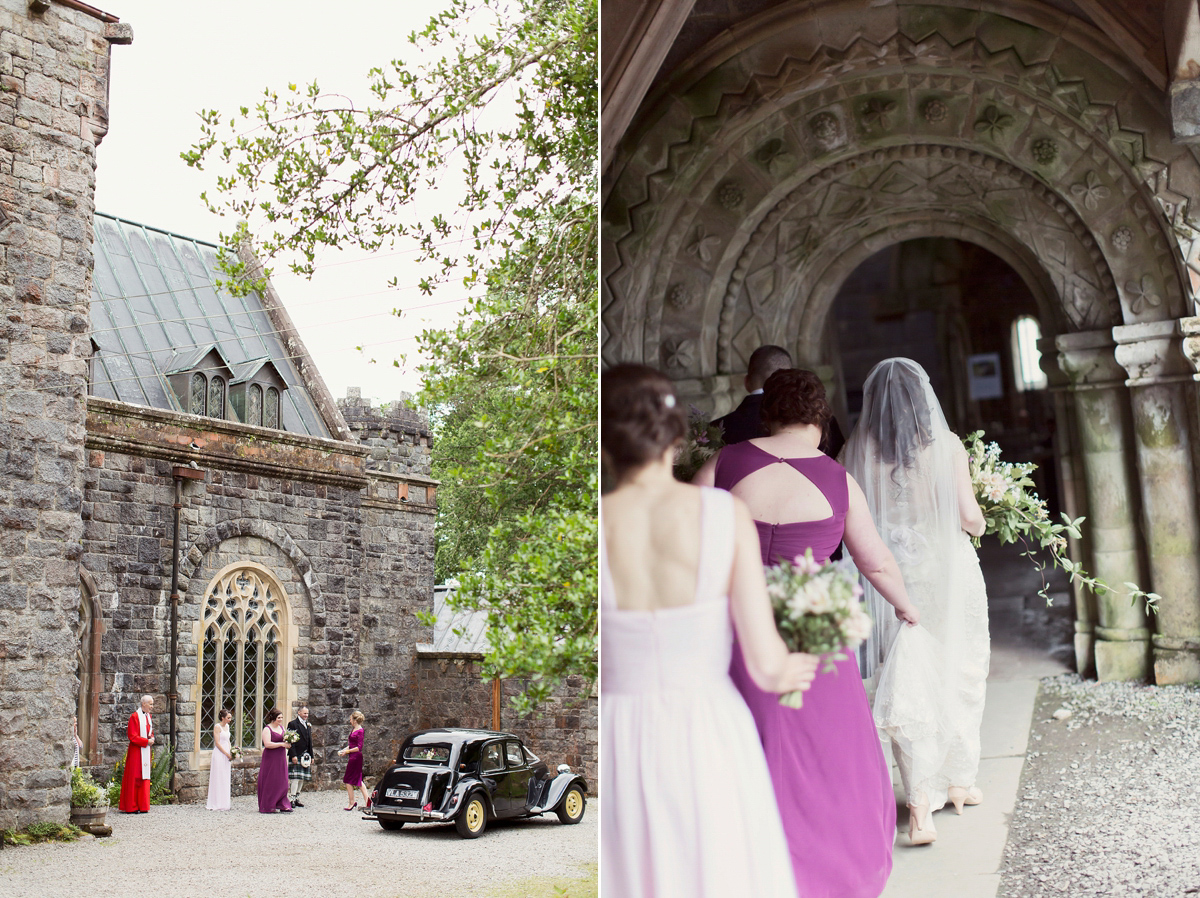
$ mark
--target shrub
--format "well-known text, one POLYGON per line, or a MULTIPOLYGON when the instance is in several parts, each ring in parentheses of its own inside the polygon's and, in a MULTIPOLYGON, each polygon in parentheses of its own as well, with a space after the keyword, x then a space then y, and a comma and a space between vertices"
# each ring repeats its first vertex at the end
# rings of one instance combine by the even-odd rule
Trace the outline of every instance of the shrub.
POLYGON ((80 808, 85 807, 105 807, 110 803, 107 790, 95 782, 90 773, 82 768, 76 767, 71 770, 71 806, 80 808))

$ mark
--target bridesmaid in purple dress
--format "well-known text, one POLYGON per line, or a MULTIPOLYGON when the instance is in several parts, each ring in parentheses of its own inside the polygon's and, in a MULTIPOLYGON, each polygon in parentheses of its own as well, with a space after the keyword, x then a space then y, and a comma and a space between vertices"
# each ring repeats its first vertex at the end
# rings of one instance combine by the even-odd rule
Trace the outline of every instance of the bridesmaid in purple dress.
POLYGON ((262 732, 262 753, 257 785, 257 792, 260 813, 272 813, 277 810, 290 813, 293 809, 287 798, 288 788, 286 746, 281 710, 273 708, 266 714, 266 724, 262 732))
POLYGON ((365 716, 357 710, 351 714, 350 721, 353 731, 349 734, 347 747, 338 751, 339 756, 348 756, 346 771, 342 780, 346 787, 348 806, 343 809, 350 812, 359 806, 355 795, 355 788, 362 794, 364 807, 369 810, 371 806, 371 801, 363 782, 363 749, 365 738, 363 727, 365 716))
MULTIPOLYGON (((884 888, 891 870, 897 803, 855 657, 837 662, 835 671, 818 673, 799 710, 780 706, 778 696, 761 691, 749 678, 740 650, 734 652, 730 673, 752 712, 762 740, 792 858, 799 898, 876 898, 884 888)), ((727 489, 745 502, 755 520, 764 565, 797 557, 811 547, 815 561, 825 562, 843 539, 858 569, 894 607, 898 618, 915 625, 919 614, 907 596, 896 562, 876 531, 863 494, 842 466, 818 451, 822 428, 830 413, 821 381, 811 372, 787 368, 772 375, 764 387, 762 414, 771 436, 727 446, 698 473, 695 483, 727 489)))

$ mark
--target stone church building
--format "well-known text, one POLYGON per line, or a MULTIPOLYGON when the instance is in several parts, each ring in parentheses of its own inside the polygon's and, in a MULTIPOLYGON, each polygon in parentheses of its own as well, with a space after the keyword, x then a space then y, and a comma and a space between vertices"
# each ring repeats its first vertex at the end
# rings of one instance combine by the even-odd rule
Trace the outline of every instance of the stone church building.
POLYGON ((1200 240, 1200 25, 1196 0, 654 0, 604 0, 602 23, 602 342, 605 362, 640 361, 669 373, 688 402, 719 415, 740 401, 748 356, 761 343, 781 344, 825 379, 839 419, 853 424, 869 366, 890 355, 908 355, 923 362, 958 433, 983 428, 1015 459, 1041 464, 1041 488, 1055 507, 1088 520, 1072 555, 1116 590, 1101 597, 1075 593, 1075 666, 1104 680, 1145 678, 1169 684, 1200 679, 1200 521, 1197 508, 1200 240), (1156 616, 1129 600, 1126 581, 1163 596, 1156 616))
MULTIPOLYGON (((106 775, 126 751, 125 726, 142 693, 153 694, 159 742, 177 746, 175 790, 183 800, 204 798, 215 715, 223 705, 233 709, 232 740, 247 750, 234 769, 234 793, 253 789, 263 714, 276 705, 290 718, 304 702, 315 725, 317 783, 338 782, 350 710, 363 710, 369 730, 367 772, 385 765, 407 733, 421 727, 499 723, 501 687, 479 679, 479 648, 440 644, 416 614, 434 610, 433 570, 436 482, 430 478, 431 436, 426 416, 397 402, 376 410, 356 394, 334 401, 273 288, 238 298, 218 286, 217 246, 93 211, 97 145, 106 132, 110 48, 133 40, 131 27, 79 0, 0 0, 0 428, 0 828, 67 818, 72 715, 77 716, 83 762, 106 775)), ((543 756, 595 771, 595 701, 564 700, 563 693, 545 718, 516 728, 543 756)))

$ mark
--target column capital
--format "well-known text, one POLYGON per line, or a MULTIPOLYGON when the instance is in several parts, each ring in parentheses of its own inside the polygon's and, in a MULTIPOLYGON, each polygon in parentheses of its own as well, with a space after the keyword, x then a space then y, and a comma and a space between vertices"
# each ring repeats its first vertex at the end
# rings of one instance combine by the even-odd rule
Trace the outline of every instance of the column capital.
POLYGON ((1114 354, 1116 343, 1110 330, 1074 332, 1060 335, 1055 338, 1055 346, 1058 351, 1058 365, 1075 389, 1098 389, 1124 385, 1125 371, 1117 362, 1114 354))
POLYGON ((1191 380, 1192 374, 1183 351, 1183 332, 1181 321, 1173 319, 1113 327, 1113 336, 1117 344, 1115 357, 1128 374, 1127 386, 1145 386, 1191 380))
MULTIPOLYGON (((1179 320, 1183 336, 1182 345, 1183 352, 1193 370, 1200 372, 1200 317, 1186 317, 1179 320)), ((1195 380, 1200 380, 1200 373, 1193 375, 1195 380)))

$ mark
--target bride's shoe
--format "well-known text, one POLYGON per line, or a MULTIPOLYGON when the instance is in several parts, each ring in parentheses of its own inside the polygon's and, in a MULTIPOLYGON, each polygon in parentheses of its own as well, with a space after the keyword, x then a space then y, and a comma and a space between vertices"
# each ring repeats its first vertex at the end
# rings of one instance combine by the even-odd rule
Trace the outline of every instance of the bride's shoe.
POLYGON ((951 786, 948 791, 948 799, 954 806, 957 814, 961 815, 963 805, 973 806, 981 804, 983 798, 981 790, 977 787, 973 786, 968 789, 956 786, 951 786))
POLYGON ((920 805, 908 805, 909 811, 909 834, 910 844, 914 846, 932 843, 936 840, 937 835, 927 801, 923 801, 920 805))

